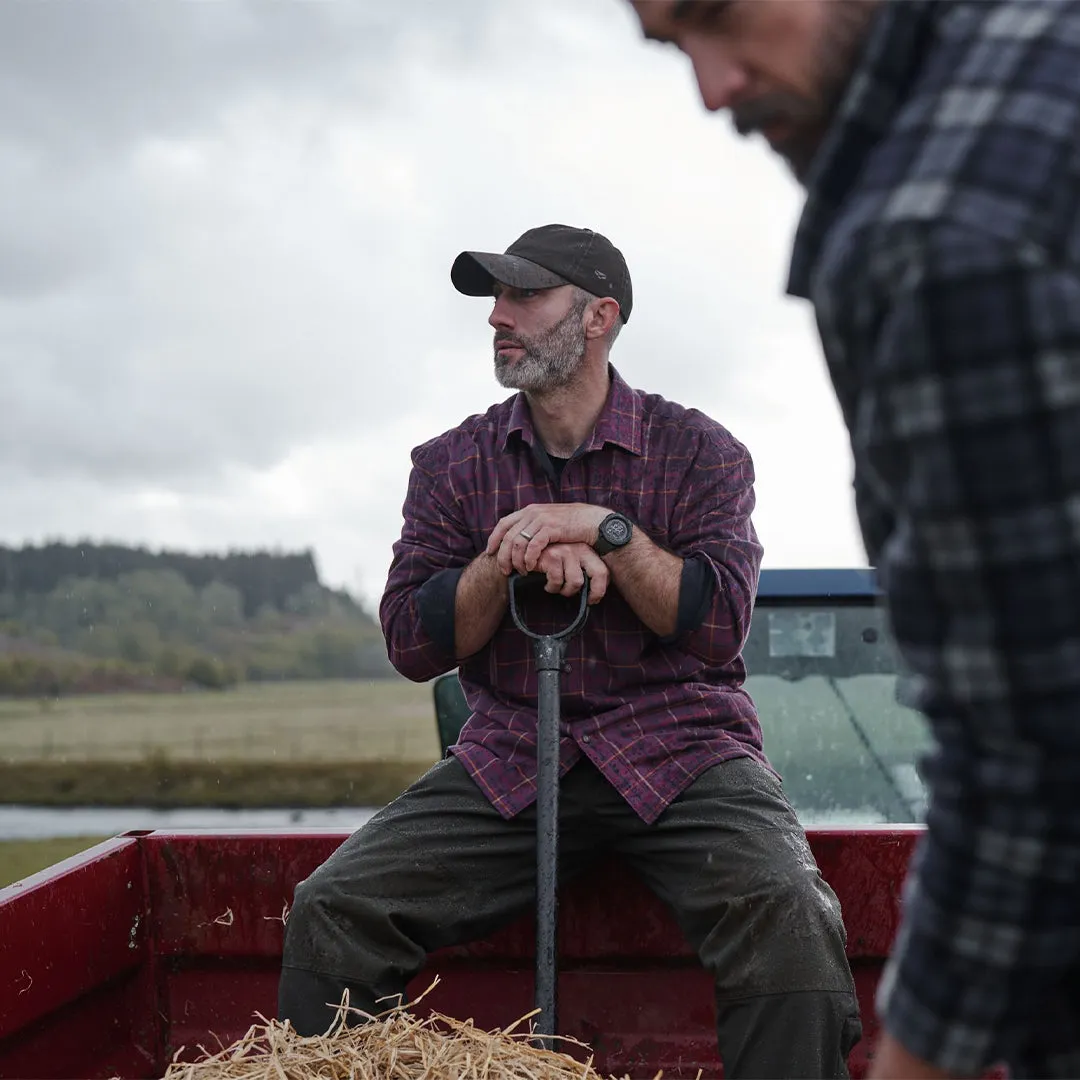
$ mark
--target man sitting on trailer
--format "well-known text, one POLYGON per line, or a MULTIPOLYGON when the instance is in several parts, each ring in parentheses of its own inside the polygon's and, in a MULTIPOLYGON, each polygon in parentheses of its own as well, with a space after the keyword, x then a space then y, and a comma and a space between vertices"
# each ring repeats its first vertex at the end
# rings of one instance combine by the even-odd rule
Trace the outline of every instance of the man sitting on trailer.
POLYGON ((585 870, 601 852, 617 852, 670 905, 703 964, 715 974, 719 1047, 727 1076, 845 1077, 847 1054, 862 1034, 839 903, 819 873, 802 828, 765 756, 755 706, 745 690, 741 652, 748 633, 762 552, 752 521, 754 470, 749 452, 725 428, 700 412, 630 388, 609 363, 610 348, 632 312, 632 281, 620 251, 592 230, 549 225, 527 231, 502 254, 463 251, 453 263, 451 281, 462 294, 493 297, 495 378, 518 394, 417 447, 380 617, 392 664, 408 678, 424 682, 456 667, 472 714, 445 758, 362 827, 297 888, 286 931, 278 1013, 304 1035, 325 1032, 347 987, 352 1007, 374 1014, 382 997, 401 995, 435 949, 482 937, 528 910, 535 897, 537 681, 531 643, 507 616, 510 574, 538 571, 547 578, 538 600, 553 629, 588 574, 590 617, 567 647, 561 702, 560 879, 585 870))

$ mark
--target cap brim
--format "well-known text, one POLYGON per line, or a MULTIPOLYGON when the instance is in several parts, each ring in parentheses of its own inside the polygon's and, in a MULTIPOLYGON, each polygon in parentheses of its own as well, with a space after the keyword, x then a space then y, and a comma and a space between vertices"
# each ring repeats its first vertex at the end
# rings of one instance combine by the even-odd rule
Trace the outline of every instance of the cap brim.
POLYGON ((451 280, 457 290, 465 295, 478 296, 492 296, 495 281, 514 288, 529 289, 546 289, 568 284, 565 279, 537 264, 518 256, 494 253, 474 252, 462 252, 455 260, 451 269, 451 280))

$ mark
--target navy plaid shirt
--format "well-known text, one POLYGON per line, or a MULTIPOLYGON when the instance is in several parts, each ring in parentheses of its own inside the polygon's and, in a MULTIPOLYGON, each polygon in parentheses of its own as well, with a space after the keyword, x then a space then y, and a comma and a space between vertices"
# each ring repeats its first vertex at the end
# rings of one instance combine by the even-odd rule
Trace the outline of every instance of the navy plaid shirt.
POLYGON ((1063 0, 898 1, 879 9, 864 54, 807 181, 808 198, 793 252, 789 291, 814 303, 827 362, 852 439, 857 508, 869 555, 881 574, 899 647, 911 672, 912 702, 926 712, 938 744, 926 767, 932 798, 926 833, 906 888, 906 918, 877 998, 884 1025, 912 1052, 947 1069, 974 1074, 991 1062, 1007 1060, 1017 1075, 1080 1075, 1080 4, 1063 0))
MULTIPOLYGON (((611 368, 611 390, 592 434, 557 475, 534 432, 525 396, 518 394, 415 449, 400 534, 379 612, 391 661, 399 671, 419 682, 454 668, 453 606, 457 580, 464 567, 482 551, 498 520, 530 503, 583 502, 621 511, 660 545, 684 558, 678 625, 671 638, 660 638, 644 625, 614 586, 591 610, 583 631, 568 642, 562 688, 561 771, 587 756, 645 821, 650 823, 706 768, 733 757, 752 756, 767 764, 755 705, 743 687, 745 671, 741 653, 750 625, 762 552, 752 521, 754 469, 748 450, 727 431, 702 413, 633 389, 611 368)), ((501 814, 508 819, 532 803, 536 795, 537 676, 532 645, 507 616, 488 645, 461 663, 458 674, 472 714, 452 750, 501 814)), ((543 633, 567 624, 579 603, 541 592, 525 599, 528 625, 543 633)))

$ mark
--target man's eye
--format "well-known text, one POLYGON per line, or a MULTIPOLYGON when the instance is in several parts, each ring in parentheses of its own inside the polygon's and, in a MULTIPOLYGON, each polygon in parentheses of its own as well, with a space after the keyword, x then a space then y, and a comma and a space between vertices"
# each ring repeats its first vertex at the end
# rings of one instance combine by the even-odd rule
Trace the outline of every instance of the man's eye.
POLYGON ((713 24, 717 22, 724 16, 730 13, 734 0, 713 0, 713 2, 704 4, 701 19, 704 24, 713 24))
POLYGON ((700 31, 715 29, 734 6, 735 0, 684 0, 676 6, 676 20, 684 25, 700 31))
POLYGON ((512 287, 503 288, 499 287, 493 290, 493 296, 496 301, 505 294, 509 299, 519 301, 537 296, 540 290, 532 289, 524 289, 512 287))

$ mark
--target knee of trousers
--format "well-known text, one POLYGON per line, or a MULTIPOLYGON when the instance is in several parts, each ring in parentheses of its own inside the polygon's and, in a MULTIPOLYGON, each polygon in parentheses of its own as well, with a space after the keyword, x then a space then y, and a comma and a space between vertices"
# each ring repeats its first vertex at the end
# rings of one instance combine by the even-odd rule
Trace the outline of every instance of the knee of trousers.
POLYGON ((854 985, 846 953, 846 935, 839 903, 832 891, 820 879, 808 878, 779 883, 769 888, 731 899, 721 905, 714 925, 698 950, 701 960, 716 976, 718 994, 729 996, 816 991, 854 993, 854 985))
POLYGON ((285 964, 304 968, 308 970, 354 978, 360 974, 355 968, 354 957, 365 952, 363 939, 367 928, 378 917, 374 907, 367 898, 354 892, 347 896, 337 885, 325 864, 296 885, 285 925, 283 960, 285 964))
MULTIPOLYGON (((302 949, 307 951, 327 920, 329 904, 329 890, 324 887, 323 880, 318 870, 296 884, 285 922, 284 946, 286 963, 290 962, 289 953, 302 949)), ((301 957, 294 957, 298 963, 301 957)))

